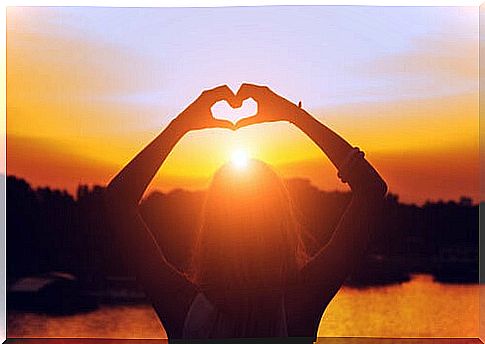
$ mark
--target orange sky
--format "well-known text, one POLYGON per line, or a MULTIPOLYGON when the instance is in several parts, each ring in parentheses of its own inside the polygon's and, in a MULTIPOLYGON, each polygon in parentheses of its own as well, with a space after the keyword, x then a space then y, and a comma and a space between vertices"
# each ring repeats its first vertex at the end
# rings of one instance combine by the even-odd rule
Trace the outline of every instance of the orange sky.
MULTIPOLYGON (((7 173, 23 177, 34 185, 48 185, 74 191, 79 183, 104 184, 203 89, 226 82, 235 90, 241 82, 250 81, 267 84, 292 101, 302 100, 306 109, 364 151, 389 184, 391 192, 397 193, 403 201, 420 203, 428 199, 456 199, 463 195, 479 199, 478 178, 478 53, 474 33, 466 37, 458 31, 468 32, 469 27, 459 19, 462 9, 444 13, 430 9, 425 13, 394 9, 393 16, 427 23, 433 14, 442 19, 457 19, 450 24, 457 37, 443 38, 445 27, 432 29, 439 33, 416 32, 403 26, 398 31, 384 34, 379 26, 390 25, 380 13, 362 13, 358 18, 379 18, 368 37, 361 33, 366 46, 374 44, 373 52, 358 51, 350 64, 338 64, 339 54, 362 43, 357 40, 345 45, 325 36, 336 56, 314 61, 317 50, 299 52, 300 65, 293 70, 293 61, 273 56, 265 67, 265 56, 257 55, 250 42, 241 39, 241 44, 247 46, 237 54, 219 41, 197 45, 190 41, 198 31, 179 32, 178 45, 169 44, 155 31, 131 22, 137 14, 126 9, 122 14, 107 10, 78 10, 13 8, 8 11, 7 24, 7 173), (129 49, 116 40, 117 34, 128 42, 130 27, 146 32, 143 40, 133 36, 129 49), (201 49, 211 51, 211 60, 197 60, 201 49), (241 67, 241 55, 261 62, 241 67), (190 57, 168 56, 175 49, 182 49, 190 57), (312 78, 321 68, 326 74, 325 82, 312 78), (202 65, 196 78, 189 68, 198 63, 202 65), (145 42, 160 39, 160 48, 152 52, 153 45, 145 42), (108 40, 97 30, 98 26, 111 33, 108 40), (126 16, 127 32, 118 22, 126 16), (212 61, 218 57, 226 63, 219 65, 212 61)), ((176 146, 157 176, 153 186, 165 190, 176 187, 193 188, 205 187, 214 171, 227 160, 235 149, 244 148, 252 156, 274 165, 284 177, 307 177, 324 190, 344 189, 327 159, 305 135, 286 122, 256 125, 233 132, 217 129, 190 133, 176 146)), ((270 44, 286 44, 277 40, 280 19, 274 19, 270 44)), ((238 12, 222 13, 215 11, 212 20, 227 21, 238 12)), ((166 20, 159 32, 170 31, 183 24, 166 20)), ((297 32, 304 41, 313 39, 312 31, 297 32)), ((153 17, 145 16, 145 21, 164 19, 165 14, 156 12, 153 17)), ((208 20, 195 10, 194 20, 208 20)), ((282 29, 283 38, 295 34, 282 29)))

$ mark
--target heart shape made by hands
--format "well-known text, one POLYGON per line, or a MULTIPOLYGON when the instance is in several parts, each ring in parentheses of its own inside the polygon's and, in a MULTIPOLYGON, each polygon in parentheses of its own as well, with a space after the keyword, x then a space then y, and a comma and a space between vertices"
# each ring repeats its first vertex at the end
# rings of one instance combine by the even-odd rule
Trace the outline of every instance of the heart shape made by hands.
POLYGON ((235 124, 238 120, 255 115, 257 112, 257 104, 252 98, 248 98, 242 102, 241 107, 237 108, 232 108, 227 101, 223 100, 216 103, 211 107, 211 111, 214 118, 219 119, 223 119, 228 120, 235 124))

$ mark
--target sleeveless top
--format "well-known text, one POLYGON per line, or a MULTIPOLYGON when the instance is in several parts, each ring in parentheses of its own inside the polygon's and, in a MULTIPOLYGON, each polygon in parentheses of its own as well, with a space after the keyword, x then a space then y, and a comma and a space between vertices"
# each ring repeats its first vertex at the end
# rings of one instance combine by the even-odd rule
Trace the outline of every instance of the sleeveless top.
MULTIPOLYGON (((217 338, 254 337, 250 335, 259 326, 247 320, 247 324, 241 323, 241 320, 235 320, 227 316, 213 305, 201 291, 195 297, 187 313, 184 323, 182 335, 183 339, 202 339, 217 338)), ((288 337, 288 333, 285 308, 283 299, 282 297, 279 309, 275 317, 270 317, 273 319, 265 319, 267 323, 259 325, 264 327, 269 337, 288 337)))

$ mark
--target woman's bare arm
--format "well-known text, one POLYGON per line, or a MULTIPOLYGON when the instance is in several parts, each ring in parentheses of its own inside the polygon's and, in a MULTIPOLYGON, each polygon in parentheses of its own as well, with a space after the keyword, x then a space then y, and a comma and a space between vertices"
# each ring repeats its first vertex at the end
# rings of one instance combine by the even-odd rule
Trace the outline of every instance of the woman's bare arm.
POLYGON ((298 109, 293 119, 294 124, 307 134, 322 150, 329 158, 339 171, 345 172, 345 180, 349 185, 352 191, 352 198, 329 241, 310 261, 304 268, 303 273, 307 279, 316 281, 320 280, 331 286, 341 285, 355 264, 361 258, 368 243, 369 237, 380 214, 383 198, 387 191, 387 185, 377 172, 360 153, 353 151, 353 147, 337 134, 314 118, 302 109, 298 109))
POLYGON ((144 222, 138 211, 138 205, 149 184, 164 161, 179 140, 188 132, 192 130, 217 127, 232 128, 232 122, 214 119, 211 114, 210 109, 215 102, 227 98, 230 102, 234 95, 226 85, 211 90, 202 92, 201 96, 168 125, 165 129, 115 176, 109 184, 107 188, 106 208, 118 241, 137 277, 152 301, 158 314, 171 338, 181 337, 183 321, 196 291, 196 287, 167 261, 153 235, 144 222))
POLYGON ((165 130, 129 162, 112 180, 109 184, 108 189, 110 193, 115 194, 121 198, 124 203, 133 205, 137 205, 151 181, 168 155, 172 150, 177 142, 189 131, 210 128, 232 128, 233 124, 228 121, 213 118, 210 109, 212 105, 221 100, 226 99, 231 102, 234 97, 232 92, 226 85, 205 91, 174 120, 169 124, 165 130))

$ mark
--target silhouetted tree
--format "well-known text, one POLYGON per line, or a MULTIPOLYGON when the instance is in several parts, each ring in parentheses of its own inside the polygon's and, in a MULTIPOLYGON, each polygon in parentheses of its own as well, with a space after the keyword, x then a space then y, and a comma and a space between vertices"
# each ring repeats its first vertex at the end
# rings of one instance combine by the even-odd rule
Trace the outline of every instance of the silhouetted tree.
MULTIPOLYGON (((119 263, 124 258, 113 239, 104 211, 104 187, 80 185, 75 198, 65 191, 42 188, 33 189, 25 180, 12 176, 7 176, 7 272, 9 280, 18 277, 56 270, 70 272, 90 283, 102 281, 105 276, 126 274, 119 263)), ((401 280, 410 273, 432 273, 443 278, 443 270, 459 281, 469 280, 478 269, 478 207, 469 197, 461 197, 458 202, 450 201, 427 202, 422 206, 400 203, 397 195, 390 193, 386 196, 384 216, 377 225, 383 227, 378 236, 374 237, 369 248, 367 257, 361 264, 359 276, 355 275, 349 280, 353 283, 373 284, 382 282, 380 274, 384 273, 391 282, 401 280)), ((197 231, 201 224, 201 217, 205 196, 205 191, 193 192, 179 189, 166 193, 154 192, 144 199, 140 206, 141 214, 154 233, 168 260, 182 271, 188 268, 197 231)), ((312 254, 328 241, 350 198, 350 194, 346 192, 326 192, 318 189, 305 179, 291 179, 286 181, 294 205, 295 215, 304 228, 304 240, 312 254)))

